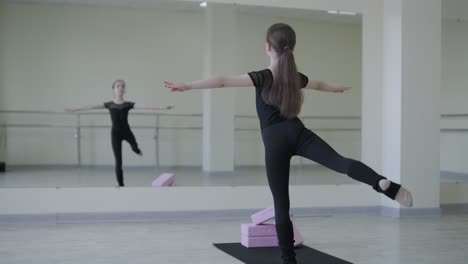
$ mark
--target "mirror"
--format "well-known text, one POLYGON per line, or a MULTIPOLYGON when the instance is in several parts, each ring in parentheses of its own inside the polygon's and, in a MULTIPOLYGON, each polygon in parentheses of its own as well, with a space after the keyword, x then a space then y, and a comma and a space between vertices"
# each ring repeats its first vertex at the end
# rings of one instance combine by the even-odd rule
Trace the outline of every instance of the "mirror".
MULTIPOLYGON (((466 76, 468 65, 468 21, 449 14, 445 14, 442 23, 442 75, 441 98, 441 109, 443 114, 441 120, 440 156, 441 176, 441 182, 466 182, 468 171, 468 166, 465 152, 468 141, 466 136, 468 131, 467 121, 468 117, 468 112, 466 106, 466 94, 468 83, 466 76)), ((443 6, 445 10, 451 8, 452 4, 444 2, 443 6)))
MULTIPOLYGON (((234 89, 233 140, 233 171, 209 172, 203 170, 203 136, 204 92, 172 93, 163 87, 163 80, 188 81, 200 79, 205 75, 203 66, 206 56, 208 30, 235 29, 236 49, 236 71, 224 74, 239 74, 266 68, 269 62, 265 52, 265 33, 269 26, 278 22, 288 23, 296 30, 297 43, 294 53, 298 68, 312 80, 324 80, 333 84, 353 86, 353 90, 341 95, 304 90, 305 99, 300 116, 305 124, 343 155, 356 159, 360 159, 361 63, 362 20, 360 15, 331 14, 321 11, 235 5, 221 5, 202 7, 197 3, 177 1, 159 1, 152 3, 86 5, 78 4, 57 4, 47 1, 28 3, 0 3, 0 159, 6 163, 8 171, 0 174, 0 187, 116 187, 114 167, 115 162, 111 141, 111 118, 107 109, 69 113, 63 109, 102 104, 113 100, 113 82, 118 79, 126 80, 125 100, 135 102, 136 107, 175 105, 173 110, 131 110, 128 117, 129 123, 143 156, 136 155, 125 141, 122 145, 124 178, 127 187, 151 186, 151 182, 160 174, 168 171, 177 174, 177 186, 217 186, 266 185, 264 152, 255 105, 255 89, 234 89), (210 7, 214 13, 219 8, 232 13, 232 20, 207 19, 210 7)), ((291 163, 290 184, 339 184, 356 183, 347 177, 324 168, 302 158, 294 157, 291 163)), ((230 61, 220 61, 228 66, 230 61)))

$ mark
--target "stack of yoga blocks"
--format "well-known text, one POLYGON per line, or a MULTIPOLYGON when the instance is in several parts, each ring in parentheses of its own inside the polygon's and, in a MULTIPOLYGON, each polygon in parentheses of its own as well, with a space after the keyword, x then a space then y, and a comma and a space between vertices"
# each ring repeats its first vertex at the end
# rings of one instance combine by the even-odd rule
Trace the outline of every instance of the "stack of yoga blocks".
MULTIPOLYGON (((252 223, 246 224, 241 224, 241 244, 247 248, 264 247, 278 247, 278 241, 276 232, 276 228, 274 223, 269 223, 267 222, 275 218, 274 209, 273 207, 270 207, 252 215, 251 217, 252 223)), ((302 245, 304 241, 296 226, 293 224, 295 247, 302 245)))

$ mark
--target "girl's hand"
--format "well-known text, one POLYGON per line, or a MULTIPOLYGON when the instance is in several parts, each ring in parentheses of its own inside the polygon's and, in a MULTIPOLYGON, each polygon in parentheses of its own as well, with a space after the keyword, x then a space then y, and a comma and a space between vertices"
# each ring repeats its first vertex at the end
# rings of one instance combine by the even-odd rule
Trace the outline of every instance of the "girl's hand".
POLYGON ((331 90, 330 88, 330 92, 337 93, 343 93, 343 92, 351 89, 351 87, 347 86, 339 86, 337 87, 333 87, 331 90))
POLYGON ((174 83, 165 81, 164 83, 166 88, 167 88, 174 92, 175 91, 181 92, 188 91, 192 89, 189 84, 183 83, 174 83))

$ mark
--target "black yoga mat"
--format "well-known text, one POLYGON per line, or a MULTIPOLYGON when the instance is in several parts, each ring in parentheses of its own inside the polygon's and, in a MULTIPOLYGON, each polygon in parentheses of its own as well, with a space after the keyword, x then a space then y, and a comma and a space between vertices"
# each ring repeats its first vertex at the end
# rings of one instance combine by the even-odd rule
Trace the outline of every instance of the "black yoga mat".
MULTIPOLYGON (((220 244, 213 244, 216 248, 247 264, 281 264, 280 253, 279 249, 274 247, 266 248, 247 248, 238 243, 222 243, 220 244)), ((352 263, 327 254, 306 246, 301 246, 295 250, 298 263, 303 264, 352 264, 352 263)))

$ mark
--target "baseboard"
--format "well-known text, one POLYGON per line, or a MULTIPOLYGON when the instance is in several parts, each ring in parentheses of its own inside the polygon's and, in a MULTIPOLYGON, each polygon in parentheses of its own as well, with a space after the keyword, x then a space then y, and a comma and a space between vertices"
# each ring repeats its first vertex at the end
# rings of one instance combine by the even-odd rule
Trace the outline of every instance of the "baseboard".
POLYGON ((384 206, 380 208, 380 215, 387 217, 391 217, 398 218, 406 217, 435 216, 439 216, 443 213, 442 212, 440 208, 402 208, 384 207, 384 206))

